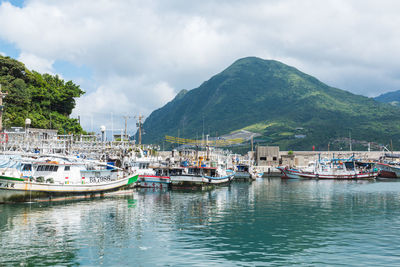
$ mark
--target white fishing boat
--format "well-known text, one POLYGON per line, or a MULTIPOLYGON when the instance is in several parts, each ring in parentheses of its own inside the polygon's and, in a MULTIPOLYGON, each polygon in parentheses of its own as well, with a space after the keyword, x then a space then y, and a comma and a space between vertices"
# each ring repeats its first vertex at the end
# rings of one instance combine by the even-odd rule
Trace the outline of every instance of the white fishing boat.
POLYGON ((356 161, 353 159, 343 160, 333 159, 321 165, 321 161, 317 161, 315 165, 313 170, 300 170, 294 174, 298 175, 300 178, 317 179, 342 179, 346 180, 351 179, 373 179, 379 174, 373 167, 373 163, 365 163, 356 161))
POLYGON ((144 160, 138 160, 131 163, 131 169, 139 175, 139 179, 138 180, 141 187, 150 188, 168 188, 171 183, 171 178, 170 180, 168 168, 156 167, 151 166, 152 162, 144 160))
POLYGON ((218 185, 225 184, 231 182, 234 176, 235 172, 221 167, 207 167, 191 166, 186 167, 181 167, 171 168, 170 173, 171 182, 173 187, 200 187, 214 185, 218 185))
POLYGON ((161 189, 169 187, 171 182, 168 174, 168 170, 162 167, 160 168, 162 159, 161 157, 152 156, 148 155, 147 151, 143 151, 140 147, 130 153, 128 163, 130 171, 136 172, 139 176, 138 180, 140 187, 149 188, 159 188, 161 189))
POLYGON ((60 196, 75 196, 79 195, 90 196, 101 195, 108 192, 131 186, 137 181, 138 175, 133 173, 128 173, 119 168, 98 162, 58 156, 24 157, 18 156, 2 155, 0 158, 0 203, 10 202, 27 201, 38 199, 50 199, 60 196))

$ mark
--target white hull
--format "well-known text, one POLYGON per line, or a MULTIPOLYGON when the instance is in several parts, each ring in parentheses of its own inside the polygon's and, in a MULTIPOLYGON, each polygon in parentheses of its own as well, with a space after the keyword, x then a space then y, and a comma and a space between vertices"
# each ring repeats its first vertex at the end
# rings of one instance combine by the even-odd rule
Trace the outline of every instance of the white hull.
POLYGON ((137 176, 129 177, 109 182, 85 184, 56 184, 31 182, 23 179, 0 176, 0 203, 24 201, 31 199, 43 197, 57 195, 82 194, 82 195, 99 193, 116 190, 132 184, 137 181, 137 176))
POLYGON ((234 175, 232 175, 234 174, 222 177, 210 177, 206 176, 188 175, 183 175, 171 176, 171 182, 173 186, 191 186, 189 185, 196 186, 216 185, 221 184, 228 183, 232 180, 234 175))
POLYGON ((174 176, 170 176, 172 185, 178 185, 184 183, 199 184, 199 185, 203 183, 203 179, 202 176, 188 175, 178 175, 174 176))
POLYGON ((315 179, 341 179, 345 180, 350 179, 373 179, 379 174, 376 172, 370 172, 366 173, 348 173, 338 174, 312 173, 301 173, 298 175, 302 178, 315 179))

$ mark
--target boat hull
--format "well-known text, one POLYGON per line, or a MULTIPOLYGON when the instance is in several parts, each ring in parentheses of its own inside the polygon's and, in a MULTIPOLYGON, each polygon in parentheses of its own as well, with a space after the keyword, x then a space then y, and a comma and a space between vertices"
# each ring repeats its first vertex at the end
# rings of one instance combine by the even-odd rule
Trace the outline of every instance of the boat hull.
POLYGON ((61 196, 84 195, 91 196, 104 194, 104 193, 118 190, 132 186, 138 180, 138 175, 105 183, 83 184, 55 184, 31 182, 24 179, 2 176, 0 176, 0 203, 17 202, 31 201, 37 199, 46 199, 50 200, 56 196, 61 196))
POLYGON ((379 177, 384 178, 393 178, 395 179, 400 178, 400 168, 396 166, 394 166, 387 164, 379 163, 378 162, 377 167, 380 171, 379 172, 379 177))
POLYGON ((279 168, 281 167, 277 168, 280 170, 282 175, 281 178, 286 179, 300 179, 299 172, 299 171, 291 169, 283 168, 279 168))
POLYGON ((169 187, 171 183, 171 181, 170 177, 165 176, 161 176, 143 175, 139 175, 140 186, 146 188, 160 188, 160 189, 169 187))
POLYGON ((346 180, 350 180, 369 179, 375 179, 378 174, 377 172, 367 172, 369 173, 349 174, 325 174, 305 173, 299 173, 300 178, 315 179, 329 179, 346 180))
POLYGON ((177 188, 184 188, 203 187, 226 184, 231 182, 233 178, 234 174, 233 174, 221 177, 219 177, 199 176, 195 175, 181 175, 171 176, 171 183, 172 187, 177 188))

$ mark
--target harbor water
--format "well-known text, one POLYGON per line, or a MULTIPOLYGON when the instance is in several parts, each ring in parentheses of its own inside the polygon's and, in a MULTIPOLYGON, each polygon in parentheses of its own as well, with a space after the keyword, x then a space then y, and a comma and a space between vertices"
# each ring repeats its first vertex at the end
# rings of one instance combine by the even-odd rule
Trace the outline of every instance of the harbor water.
POLYGON ((234 266, 288 266, 292 265, 317 266, 391 266, 400 265, 400 181, 335 181, 258 179, 252 183, 237 183, 207 191, 176 191, 145 189, 123 192, 99 199, 0 205, 0 265, 36 266, 41 265, 74 266, 234 266))

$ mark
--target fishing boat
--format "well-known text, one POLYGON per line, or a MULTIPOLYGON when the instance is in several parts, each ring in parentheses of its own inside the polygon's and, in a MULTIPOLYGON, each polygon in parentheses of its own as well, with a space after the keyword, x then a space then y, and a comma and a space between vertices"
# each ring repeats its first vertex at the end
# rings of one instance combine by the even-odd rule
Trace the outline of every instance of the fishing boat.
POLYGON ((281 172, 282 175, 281 178, 286 179, 298 179, 300 178, 299 174, 301 171, 297 169, 285 167, 277 167, 281 172))
POLYGON ((356 161, 352 159, 345 161, 334 159, 333 160, 326 162, 322 165, 320 160, 314 165, 314 169, 311 171, 298 170, 300 171, 296 174, 301 178, 314 179, 342 179, 346 180, 351 179, 374 179, 378 175, 378 171, 373 168, 373 163, 367 163, 356 161))
POLYGON ((377 163, 376 166, 379 170, 379 174, 378 177, 381 178, 393 178, 395 179, 400 178, 400 166, 395 164, 379 163, 377 163))
POLYGON ((132 163, 131 169, 136 172, 139 176, 138 180, 141 187, 148 188, 168 188, 171 183, 171 180, 169 176, 169 168, 157 167, 151 167, 151 162, 145 161, 136 161, 132 163))
POLYGON ((11 202, 31 201, 37 199, 44 199, 51 200, 55 197, 68 196, 79 196, 77 195, 92 197, 131 186, 137 181, 138 175, 132 173, 128 173, 121 169, 104 163, 88 160, 76 159, 60 156, 49 156, 31 157, 15 155, 2 155, 0 159, 0 203, 11 202))
POLYGON ((361 172, 345 171, 341 171, 329 170, 331 171, 327 171, 312 173, 306 173, 300 172, 299 174, 300 178, 317 179, 342 179, 346 180, 351 179, 374 179, 378 174, 378 172, 361 172))
POLYGON ((253 178, 252 174, 250 172, 250 168, 248 165, 244 164, 237 164, 235 168, 235 172, 234 179, 237 180, 252 180, 253 178))
POLYGON ((156 157, 147 155, 142 149, 136 147, 136 151, 132 151, 130 158, 128 161, 129 169, 139 175, 138 181, 140 187, 147 188, 159 188, 161 189, 170 187, 171 182, 170 178, 168 174, 168 168, 162 167, 165 166, 161 164, 162 160, 160 157, 156 157))
POLYGON ((231 170, 220 167, 191 166, 186 167, 176 167, 170 169, 170 173, 171 183, 173 187, 181 187, 185 188, 196 187, 203 187, 215 185, 219 185, 226 184, 231 182, 234 176, 235 172, 231 170))

